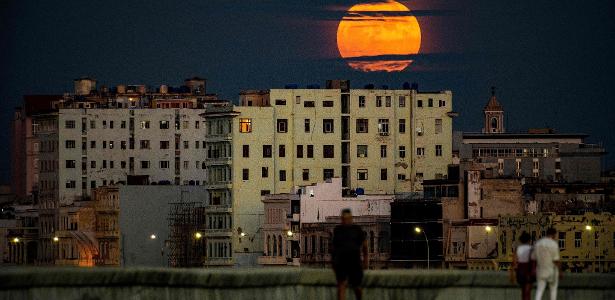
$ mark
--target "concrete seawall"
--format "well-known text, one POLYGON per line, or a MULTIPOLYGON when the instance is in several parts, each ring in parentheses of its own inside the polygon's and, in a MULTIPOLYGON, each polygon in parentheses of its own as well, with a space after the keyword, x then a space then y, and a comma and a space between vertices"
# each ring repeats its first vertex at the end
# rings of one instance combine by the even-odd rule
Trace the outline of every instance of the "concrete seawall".
MULTIPOLYGON (((116 299, 207 299, 224 300, 247 299, 315 299, 320 300, 335 299, 335 279, 330 270, 299 268, 223 269, 154 269, 88 268, 2 268, 0 272, 0 299, 85 299, 89 300, 116 299)), ((393 299, 495 299, 499 300, 520 299, 520 290, 509 282, 507 273, 499 272, 396 270, 367 271, 364 281, 365 298, 382 300, 393 299)), ((615 274, 566 274, 560 285, 558 299, 615 299, 615 274)))

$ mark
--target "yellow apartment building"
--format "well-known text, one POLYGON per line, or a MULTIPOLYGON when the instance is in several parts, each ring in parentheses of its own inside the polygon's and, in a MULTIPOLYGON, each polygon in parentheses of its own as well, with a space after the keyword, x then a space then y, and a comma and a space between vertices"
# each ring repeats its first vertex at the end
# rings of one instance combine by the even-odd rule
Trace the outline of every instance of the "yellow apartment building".
POLYGON ((240 106, 234 108, 240 114, 234 119, 233 132, 233 204, 235 239, 234 247, 238 263, 242 264, 241 252, 254 261, 262 250, 260 235, 263 215, 262 195, 292 192, 292 187, 311 185, 332 177, 341 177, 345 194, 389 194, 418 191, 422 188, 421 183, 424 179, 446 178, 447 167, 452 161, 452 118, 455 114, 452 109, 452 95, 451 91, 431 92, 419 92, 415 89, 394 90, 386 89, 348 89, 348 81, 329 81, 326 89, 315 88, 301 89, 290 88, 261 91, 245 91, 240 94, 240 106))

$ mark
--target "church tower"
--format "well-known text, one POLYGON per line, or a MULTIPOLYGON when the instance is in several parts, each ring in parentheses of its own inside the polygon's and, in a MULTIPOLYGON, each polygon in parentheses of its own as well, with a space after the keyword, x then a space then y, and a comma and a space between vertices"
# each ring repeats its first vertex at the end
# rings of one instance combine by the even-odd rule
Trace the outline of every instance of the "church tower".
POLYGON ((492 134, 505 132, 504 123, 504 111, 502 105, 498 101, 495 95, 495 87, 492 87, 492 94, 487 104, 484 108, 484 122, 483 133, 488 133, 492 134))

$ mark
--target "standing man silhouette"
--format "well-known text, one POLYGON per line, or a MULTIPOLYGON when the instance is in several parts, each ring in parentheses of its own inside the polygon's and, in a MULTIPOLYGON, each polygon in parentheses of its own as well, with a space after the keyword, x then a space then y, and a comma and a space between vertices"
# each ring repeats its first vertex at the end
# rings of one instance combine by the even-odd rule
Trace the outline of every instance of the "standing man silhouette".
POLYGON ((363 269, 367 268, 369 263, 368 250, 365 232, 357 225, 353 225, 353 217, 350 209, 343 209, 341 213, 341 224, 336 226, 333 235, 333 248, 332 263, 334 271, 336 275, 338 292, 338 300, 345 300, 346 290, 348 283, 354 290, 356 299, 362 300, 362 288, 360 287, 363 277, 363 269))

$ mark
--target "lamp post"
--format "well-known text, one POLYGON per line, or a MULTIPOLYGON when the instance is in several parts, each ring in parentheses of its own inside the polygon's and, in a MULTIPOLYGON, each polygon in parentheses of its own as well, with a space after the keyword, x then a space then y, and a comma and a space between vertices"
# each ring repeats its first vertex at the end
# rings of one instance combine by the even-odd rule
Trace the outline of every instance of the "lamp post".
POLYGON ((424 238, 425 238, 427 250, 427 268, 429 271, 430 267, 430 255, 429 242, 426 234, 424 230, 418 226, 414 228, 414 231, 418 234, 423 233, 424 238))

